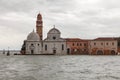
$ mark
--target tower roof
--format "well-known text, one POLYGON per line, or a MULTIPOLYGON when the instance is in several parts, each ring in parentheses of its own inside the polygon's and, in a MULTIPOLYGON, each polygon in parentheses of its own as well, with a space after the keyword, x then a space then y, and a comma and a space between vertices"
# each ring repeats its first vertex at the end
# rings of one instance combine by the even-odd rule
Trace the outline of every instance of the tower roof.
POLYGON ((42 15, 40 13, 37 15, 37 19, 42 19, 42 15))

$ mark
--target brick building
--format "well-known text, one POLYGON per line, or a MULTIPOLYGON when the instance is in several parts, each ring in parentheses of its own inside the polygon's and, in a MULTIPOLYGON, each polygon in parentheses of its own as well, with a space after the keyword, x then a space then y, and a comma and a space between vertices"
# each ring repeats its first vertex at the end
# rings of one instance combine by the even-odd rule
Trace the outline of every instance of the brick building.
POLYGON ((82 54, 87 55, 88 53, 88 40, 85 40, 77 38, 66 38, 67 50, 67 54, 77 54, 84 55, 82 54))
POLYGON ((103 38, 97 38, 93 40, 89 41, 89 53, 92 55, 116 55, 117 53, 117 48, 118 50, 117 44, 117 40, 113 39, 115 38, 112 38, 108 37, 110 38, 105 37, 103 38))

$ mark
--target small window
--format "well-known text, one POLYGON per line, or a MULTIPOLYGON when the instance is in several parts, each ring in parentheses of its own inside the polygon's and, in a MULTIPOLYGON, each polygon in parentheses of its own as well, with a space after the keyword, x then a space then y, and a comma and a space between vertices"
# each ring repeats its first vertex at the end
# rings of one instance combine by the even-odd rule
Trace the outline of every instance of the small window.
POLYGON ((84 46, 86 46, 86 43, 84 43, 84 46))
POLYGON ((39 44, 38 45, 39 47, 39 44))
POLYGON ((45 49, 47 52, 47 45, 45 45, 45 49))
POLYGON ((108 43, 105 44, 108 45, 108 43))
POLYGON ((114 45, 114 42, 111 44, 114 45))
POLYGON ((64 45, 62 43, 62 50, 64 50, 64 45))
POLYGON ((96 45, 96 43, 93 44, 96 45))
POLYGON ((103 43, 100 44, 103 45, 103 43))
POLYGON ((83 50, 86 51, 86 49, 83 50))
POLYGON ((73 45, 74 47, 74 42, 73 45))

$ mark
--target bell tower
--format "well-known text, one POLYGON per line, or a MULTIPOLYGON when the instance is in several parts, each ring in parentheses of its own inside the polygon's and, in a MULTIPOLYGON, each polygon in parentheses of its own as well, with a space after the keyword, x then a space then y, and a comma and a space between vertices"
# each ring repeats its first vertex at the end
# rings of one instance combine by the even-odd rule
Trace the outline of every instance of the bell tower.
POLYGON ((43 40, 43 23, 41 14, 40 13, 37 15, 36 26, 36 31, 38 34, 40 38, 40 40, 43 40))

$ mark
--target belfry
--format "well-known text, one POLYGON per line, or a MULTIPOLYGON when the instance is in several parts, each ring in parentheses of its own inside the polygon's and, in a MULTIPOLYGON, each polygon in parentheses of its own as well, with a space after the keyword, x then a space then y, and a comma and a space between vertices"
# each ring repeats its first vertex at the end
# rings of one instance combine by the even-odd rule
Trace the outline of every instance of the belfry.
POLYGON ((43 23, 41 14, 40 13, 37 15, 36 26, 36 31, 38 34, 40 38, 40 40, 43 40, 43 23))

